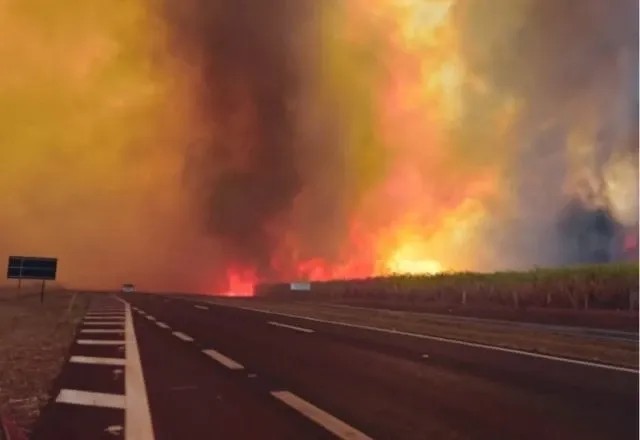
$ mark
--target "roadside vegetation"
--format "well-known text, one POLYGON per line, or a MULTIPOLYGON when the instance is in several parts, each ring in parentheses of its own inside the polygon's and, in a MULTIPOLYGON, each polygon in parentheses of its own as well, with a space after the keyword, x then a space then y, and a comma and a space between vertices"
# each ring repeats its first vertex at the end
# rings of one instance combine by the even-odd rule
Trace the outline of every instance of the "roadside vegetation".
POLYGON ((40 303, 39 288, 24 286, 20 293, 15 289, 0 289, 0 413, 11 420, 28 435, 42 408, 48 401, 53 382, 58 375, 66 358, 78 324, 86 308, 88 301, 87 295, 78 295, 64 291, 45 291, 44 302, 40 303))
MULTIPOLYGON (((434 304, 521 308, 586 309, 638 311, 638 287, 639 267, 637 262, 629 263, 592 265, 557 268, 538 268, 534 270, 521 272, 513 271, 489 273, 444 273, 433 275, 400 275, 350 280, 335 280, 311 283, 310 295, 315 298, 323 298, 328 300, 373 301, 381 305, 398 303, 415 304, 434 304)), ((301 292, 290 292, 289 284, 267 284, 257 286, 256 291, 257 296, 300 296, 301 292)))

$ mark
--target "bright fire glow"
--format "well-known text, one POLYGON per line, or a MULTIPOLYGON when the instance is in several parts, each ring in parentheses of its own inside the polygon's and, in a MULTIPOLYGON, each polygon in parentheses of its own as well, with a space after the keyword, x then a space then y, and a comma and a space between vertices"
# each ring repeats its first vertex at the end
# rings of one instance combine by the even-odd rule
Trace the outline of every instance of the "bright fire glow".
MULTIPOLYGON (((233 115, 229 139, 217 139, 215 111, 201 117, 199 99, 209 91, 199 58, 180 45, 168 49, 178 31, 155 1, 129 0, 114 7, 113 0, 0 0, 0 195, 1 205, 0 254, 55 255, 61 260, 61 281, 90 286, 120 285, 125 280, 150 289, 218 290, 231 295, 249 295, 261 276, 278 280, 358 278, 397 273, 438 273, 443 271, 485 269, 495 263, 510 265, 490 236, 519 215, 537 191, 517 193, 529 184, 518 176, 549 145, 554 146, 552 165, 566 162, 566 171, 550 170, 556 202, 559 194, 582 197, 597 205, 607 203, 624 226, 634 225, 638 217, 637 154, 624 150, 636 126, 623 126, 628 116, 628 64, 636 59, 613 53, 594 83, 558 99, 567 87, 558 87, 552 70, 574 48, 563 41, 547 41, 532 7, 550 15, 556 2, 539 0, 501 1, 500 10, 489 0, 307 0, 314 15, 301 34, 291 31, 298 53, 282 56, 299 77, 300 96, 286 97, 286 106, 295 116, 295 170, 310 180, 269 219, 274 238, 261 262, 263 272, 245 261, 253 243, 228 250, 206 223, 211 209, 186 188, 185 164, 200 161, 190 147, 203 139, 237 148, 253 142, 255 118, 267 118, 252 101, 251 71, 232 75, 238 94, 229 93, 233 115), (604 142, 618 150, 603 167, 598 146, 604 142), (339 190, 326 196, 324 189, 339 186, 339 190), (548 44, 558 45, 561 59, 548 44)), ((187 23, 191 16, 223 9, 212 7, 197 11, 207 1, 175 0, 189 32, 200 33, 205 22, 187 23)), ((250 167, 242 154, 232 155, 237 169, 250 167)), ((562 78, 583 78, 570 64, 562 78)), ((547 179, 546 170, 538 166, 533 183, 547 179)), ((583 40, 602 28, 589 22, 583 40)), ((584 20, 599 11, 585 6, 584 20)), ((208 51, 217 40, 204 38, 208 51)))

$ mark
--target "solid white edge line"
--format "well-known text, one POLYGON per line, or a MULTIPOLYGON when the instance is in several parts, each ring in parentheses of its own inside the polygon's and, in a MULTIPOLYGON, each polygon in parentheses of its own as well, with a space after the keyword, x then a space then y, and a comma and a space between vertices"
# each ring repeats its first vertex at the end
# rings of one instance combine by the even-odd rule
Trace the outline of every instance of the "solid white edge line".
POLYGON ((124 438, 132 440, 138 439, 143 440, 151 440, 155 439, 151 418, 146 386, 143 373, 135 330, 133 323, 132 313, 128 302, 117 298, 125 304, 126 313, 125 328, 125 338, 126 342, 125 357, 126 361, 125 368, 125 390, 126 400, 125 423, 125 429, 124 438))
POLYGON ((69 362, 83 364, 100 365, 125 366, 125 359, 121 358, 96 357, 86 356, 81 356, 77 355, 75 356, 71 356, 69 362))
POLYGON ((194 305, 195 308, 202 310, 209 310, 209 308, 205 306, 198 305, 194 305))
POLYGON ((124 345, 126 341, 122 340, 101 340, 83 339, 79 339, 75 342, 80 345, 124 345))
POLYGON ((321 409, 292 393, 288 391, 272 391, 271 395, 285 404, 321 426, 341 439, 346 440, 372 440, 370 437, 321 409))
POLYGON ((226 367, 233 370, 240 370, 244 369, 244 366, 238 363, 232 359, 212 349, 205 349, 201 351, 206 355, 215 360, 226 367))
POLYGON ((477 348, 503 352, 529 357, 549 360, 566 363, 609 370, 635 374, 639 374, 639 371, 631 368, 567 358, 556 356, 497 346, 429 335, 382 328, 358 324, 354 324, 299 315, 277 312, 268 311, 254 308, 229 305, 217 303, 209 303, 217 306, 233 308, 266 314, 328 324, 384 333, 411 337, 477 348))
POLYGON ((300 332, 307 333, 312 333, 315 331, 314 330, 296 326, 291 325, 277 322, 275 321, 269 321, 268 324, 274 326, 285 328, 300 332))
POLYGON ((62 403, 76 405, 100 407, 108 408, 121 409, 125 409, 125 396, 116 394, 93 392, 69 389, 61 389, 56 399, 56 403, 62 403))
POLYGON ((182 340, 187 342, 191 342, 194 340, 191 336, 187 335, 184 333, 176 331, 175 330, 172 334, 178 338, 182 340))

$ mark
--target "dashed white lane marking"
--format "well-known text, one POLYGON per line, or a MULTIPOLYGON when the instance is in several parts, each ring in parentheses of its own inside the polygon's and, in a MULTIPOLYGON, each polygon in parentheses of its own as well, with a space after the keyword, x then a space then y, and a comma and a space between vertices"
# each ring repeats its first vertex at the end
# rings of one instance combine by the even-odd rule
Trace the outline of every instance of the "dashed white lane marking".
POLYGON ((571 364, 597 368, 634 374, 638 374, 639 370, 630 368, 607 364, 598 363, 573 359, 509 348, 455 339, 423 334, 390 329, 381 328, 372 326, 343 322, 287 313, 262 310, 257 308, 236 306, 216 303, 217 306, 246 310, 274 316, 281 316, 296 319, 345 327, 365 330, 382 333, 398 335, 411 337, 419 339, 429 340, 470 347, 490 350, 514 354, 528 357, 548 360, 571 364))
POLYGON ((116 394, 100 393, 69 389, 62 389, 56 398, 56 402, 77 405, 101 407, 120 409, 125 409, 125 396, 116 394))
POLYGON ((188 335, 185 334, 181 332, 175 331, 172 334, 183 341, 192 342, 194 339, 188 335))
POLYGON ((87 364, 98 365, 102 365, 125 366, 125 359, 121 358, 94 357, 86 356, 71 356, 69 362, 74 363, 87 364))
POLYGON ((108 326, 123 326, 125 322, 119 321, 86 321, 82 323, 84 324, 82 325, 89 326, 103 325, 108 326))
POLYGON ((372 440, 369 436, 354 428, 337 418, 315 406, 294 394, 288 391, 273 391, 271 393, 274 397, 323 427, 341 439, 346 440, 372 440))
POLYGON ((156 318, 150 315, 147 315, 146 318, 151 321, 155 321, 156 319, 156 318))
POLYGON ((163 322, 159 321, 156 321, 156 325, 159 327, 166 329, 170 328, 169 327, 168 325, 163 322))
POLYGON ((291 325, 277 322, 273 321, 269 321, 268 324, 275 326, 289 329, 300 332, 307 333, 312 333, 315 331, 314 330, 296 326, 291 325))
POLYGON ((118 298, 125 306, 126 317, 125 326, 125 338, 126 342, 125 359, 125 392, 126 398, 125 429, 124 438, 131 439, 151 440, 155 439, 152 425, 148 400, 135 330, 133 323, 132 313, 128 302, 118 298))
POLYGON ((124 340, 99 340, 83 339, 79 339, 75 342, 80 345, 123 345, 125 344, 124 340))
POLYGON ((206 355, 217 361, 226 367, 233 370, 240 370, 244 368, 243 365, 240 364, 226 356, 212 349, 206 349, 202 351, 206 355))
POLYGON ((195 308, 202 310, 209 310, 209 308, 205 306, 199 305, 194 305, 195 308))
POLYGON ((101 334, 105 334, 124 333, 124 329, 82 329, 81 328, 80 333, 101 334))
POLYGON ((429 357, 429 355, 427 354, 423 354, 420 356, 424 359, 428 359, 429 357))

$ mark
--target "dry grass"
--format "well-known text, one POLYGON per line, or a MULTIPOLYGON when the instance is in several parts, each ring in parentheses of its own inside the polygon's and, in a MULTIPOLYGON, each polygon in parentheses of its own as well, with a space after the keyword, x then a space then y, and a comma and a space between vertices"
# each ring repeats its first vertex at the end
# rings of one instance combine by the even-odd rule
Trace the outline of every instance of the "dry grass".
POLYGON ((0 411, 13 419, 27 434, 49 398, 49 392, 64 362, 75 333, 76 326, 84 313, 88 300, 87 295, 76 295, 65 291, 45 292, 44 304, 40 303, 39 293, 26 289, 18 296, 15 291, 4 290, 0 295, 0 384, 0 411))

